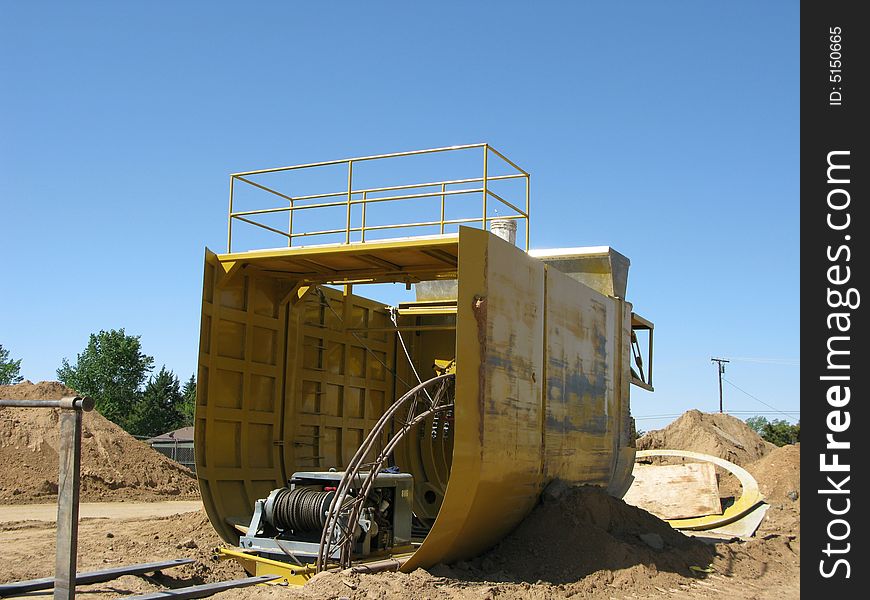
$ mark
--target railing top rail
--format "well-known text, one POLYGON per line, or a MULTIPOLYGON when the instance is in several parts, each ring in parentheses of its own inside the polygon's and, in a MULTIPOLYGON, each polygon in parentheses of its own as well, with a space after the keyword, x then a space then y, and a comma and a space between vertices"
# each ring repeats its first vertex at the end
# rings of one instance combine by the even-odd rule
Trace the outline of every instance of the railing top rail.
POLYGON ((86 412, 91 411, 94 407, 95 403, 93 399, 89 397, 80 397, 67 397, 59 399, 44 400, 5 399, 0 397, 0 407, 33 408, 53 408, 82 410, 86 412))
MULTIPOLYGON (((486 147, 493 150, 492 146, 486 143, 471 144, 418 150, 357 157, 335 160, 310 163, 256 170, 234 173, 230 177, 235 177, 252 175, 315 167, 345 164, 349 162, 359 162, 380 159, 401 157, 458 150, 486 147)), ((511 163, 515 168, 520 169, 511 163)), ((504 158, 499 152, 498 154, 504 158)))

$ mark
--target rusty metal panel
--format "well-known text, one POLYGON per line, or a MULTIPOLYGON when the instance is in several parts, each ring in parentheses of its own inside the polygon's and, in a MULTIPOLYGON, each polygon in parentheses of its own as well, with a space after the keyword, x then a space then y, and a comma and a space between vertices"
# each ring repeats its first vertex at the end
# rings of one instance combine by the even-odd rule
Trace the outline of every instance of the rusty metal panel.
POLYGON ((626 375, 630 356, 630 326, 631 304, 595 290, 554 268, 547 266, 546 353, 546 393, 545 474, 548 479, 557 477, 572 482, 605 486, 613 495, 621 496, 630 485, 634 456, 629 403, 629 379, 626 375))
POLYGON ((553 268, 547 268, 546 344, 547 348, 546 377, 546 399, 545 472, 548 477, 599 485, 608 485, 614 466, 614 454, 618 438, 617 418, 620 408, 618 382, 615 378, 619 358, 614 333, 616 329, 617 309, 613 300, 553 268))
POLYGON ((459 261, 456 356, 455 434, 451 474, 440 512, 425 541, 404 566, 403 570, 474 556, 499 540, 522 519, 535 504, 542 487, 542 385, 543 365, 544 265, 512 245, 484 231, 461 228, 459 236, 459 261))

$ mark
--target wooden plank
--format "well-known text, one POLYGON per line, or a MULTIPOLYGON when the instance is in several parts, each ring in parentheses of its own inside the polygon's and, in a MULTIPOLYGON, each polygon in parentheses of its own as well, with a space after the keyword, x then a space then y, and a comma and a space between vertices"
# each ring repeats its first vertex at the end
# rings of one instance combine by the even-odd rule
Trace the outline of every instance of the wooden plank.
POLYGON ((707 463, 689 463, 681 465, 651 466, 637 464, 633 471, 634 481, 623 499, 627 503, 643 509, 663 519, 675 519, 696 517, 722 513, 714 465, 707 463))

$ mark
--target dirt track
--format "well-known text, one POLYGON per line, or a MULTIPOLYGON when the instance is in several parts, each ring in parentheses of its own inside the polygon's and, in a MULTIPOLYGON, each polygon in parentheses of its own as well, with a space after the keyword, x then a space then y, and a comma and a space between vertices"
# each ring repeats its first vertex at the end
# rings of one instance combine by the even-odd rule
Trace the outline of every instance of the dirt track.
MULTIPOLYGON (((198 511, 202 508, 202 502, 195 501, 131 502, 80 503, 79 514, 80 518, 144 519, 154 517, 167 517, 172 515, 198 511)), ((57 504, 31 504, 29 505, 0 505, 0 524, 24 521, 41 521, 54 522, 57 515, 57 504)))

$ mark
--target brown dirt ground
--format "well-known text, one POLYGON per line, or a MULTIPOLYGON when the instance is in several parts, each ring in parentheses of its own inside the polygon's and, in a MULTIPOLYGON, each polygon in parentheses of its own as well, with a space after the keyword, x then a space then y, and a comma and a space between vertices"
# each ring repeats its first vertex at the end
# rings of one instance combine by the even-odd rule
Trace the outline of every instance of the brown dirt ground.
MULTIPOLYGON (((376 599, 423 598, 451 600, 577 598, 719 598, 725 594, 736 599, 781 600, 799 597, 800 536, 799 531, 800 502, 790 500, 786 488, 799 487, 799 479, 786 479, 785 473, 799 470, 799 448, 785 448, 769 452, 748 466, 774 502, 754 539, 707 545, 673 530, 656 518, 592 488, 571 488, 552 484, 528 518, 496 547, 476 559, 409 573, 356 574, 347 572, 321 574, 299 590, 270 585, 226 592, 215 597, 224 600, 239 598, 323 598, 376 599), (710 565, 708 574, 691 569, 710 565)), ((80 526, 79 556, 82 571, 184 556, 196 558, 198 563, 146 577, 129 576, 80 590, 82 598, 104 598, 108 595, 138 593, 245 576, 234 562, 214 562, 212 549, 221 543, 202 511, 161 518, 85 519, 80 526)), ((30 521, 0 524, 0 582, 51 575, 53 567, 54 524, 30 521)))
MULTIPOLYGON (((748 542, 719 543, 712 547, 683 536, 652 516, 590 488, 572 488, 558 498, 545 498, 525 522, 494 549, 475 560, 413 572, 364 575, 347 572, 320 574, 301 589, 263 587, 225 592, 215 598, 327 598, 374 599, 425 598, 453 600, 491 598, 514 600, 526 598, 715 598, 725 593, 734 598, 774 600, 799 597, 799 535, 785 531, 795 525, 781 518, 787 514, 770 509, 767 520, 780 520, 765 527, 758 538, 748 542), (664 546, 657 551, 638 536, 652 533, 659 535, 664 546), (692 566, 712 567, 710 574, 691 571, 692 566)), ((87 570, 178 557, 194 557, 198 562, 151 576, 126 576, 112 582, 81 588, 79 598, 105 598, 107 594, 133 594, 245 576, 234 562, 215 562, 212 549, 221 543, 202 511, 163 518, 111 520, 86 518, 80 526, 80 569, 87 570)), ((0 582, 47 576, 53 571, 53 523, 19 522, 0 525, 0 582)))
MULTIPOLYGON (((148 447, 93 410, 83 415, 82 442, 81 499, 87 501, 125 500, 130 501, 198 498, 198 488, 195 476, 191 471, 148 447)), ((0 469, 0 504, 12 504, 55 501, 57 489, 59 434, 59 409, 0 408, 0 464, 17 467, 0 469)), ((16 385, 0 386, 0 398, 47 400, 76 394, 58 382, 43 382, 36 384, 27 381, 16 385)))
POLYGON ((776 447, 763 439, 741 420, 728 414, 710 413, 703 413, 697 410, 689 410, 664 429, 647 432, 636 441, 637 450, 662 449, 675 449, 695 451, 719 457, 739 465, 744 466, 763 457, 776 447))

